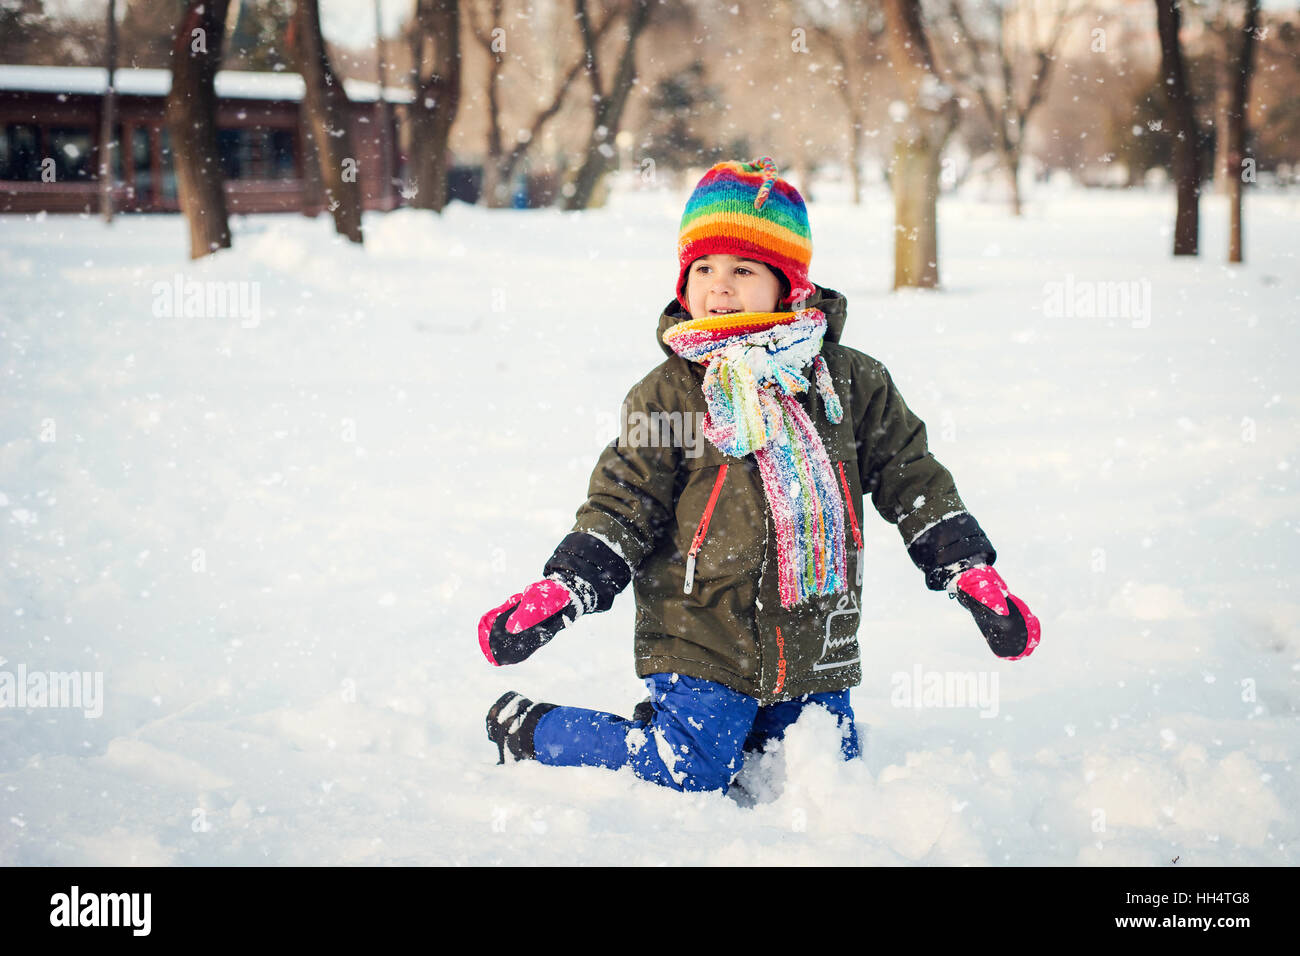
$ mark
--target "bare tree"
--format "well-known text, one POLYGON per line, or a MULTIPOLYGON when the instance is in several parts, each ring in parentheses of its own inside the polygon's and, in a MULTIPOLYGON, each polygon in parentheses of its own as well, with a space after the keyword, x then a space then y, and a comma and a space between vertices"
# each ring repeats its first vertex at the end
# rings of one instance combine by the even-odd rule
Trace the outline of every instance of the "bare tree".
POLYGON ((1231 62, 1231 95, 1225 132, 1228 143, 1227 160, 1232 174, 1227 179, 1230 210, 1230 229, 1228 262, 1243 262, 1242 236, 1242 208, 1245 156, 1246 124, 1248 93, 1254 58, 1254 52, 1260 8, 1260 0, 1246 0, 1238 54, 1231 62))
MULTIPOLYGON (((124 7, 118 43, 119 61, 123 67, 142 68, 170 68, 175 26, 187 3, 171 0, 123 0, 124 7)), ((225 44, 223 39, 223 57, 225 44)))
MULTIPOLYGON (((1200 57, 1192 61, 1193 81, 1199 71, 1213 71, 1213 111, 1206 124, 1214 133, 1214 154, 1212 176, 1214 192, 1230 196, 1233 180, 1240 175, 1240 168, 1234 169, 1229 156, 1232 145, 1232 117, 1238 75, 1244 50, 1243 23, 1248 11, 1249 0, 1197 0, 1194 12, 1203 28, 1200 46, 1200 57)), ((1258 11, 1253 15, 1258 29, 1258 11)), ((1255 37, 1249 41, 1253 49, 1255 37)))
POLYGON ((890 56, 902 97, 901 108, 895 111, 895 139, 890 174, 895 203, 895 261, 894 288, 911 287, 933 288, 939 285, 937 238, 937 202, 939 191, 940 154, 957 121, 957 110, 951 91, 939 80, 923 25, 919 0, 885 0, 890 56))
MULTIPOLYGON (((521 126, 513 144, 507 148, 502 130, 500 89, 505 61, 501 36, 481 22, 480 6, 485 0, 474 0, 467 6, 472 34, 488 55, 488 124, 486 156, 481 194, 486 205, 494 209, 508 206, 511 198, 509 188, 517 169, 532 144, 538 142, 544 129, 557 114, 574 81, 587 62, 585 53, 578 56, 558 84, 549 102, 533 116, 527 128, 521 126)), ((491 24, 501 24, 504 13, 504 0, 486 0, 491 24)), ((615 19, 612 12, 606 14, 593 31, 595 43, 599 43, 615 19)))
POLYGON ((217 140, 215 78, 220 64, 228 0, 190 0, 173 36, 172 85, 167 101, 165 115, 171 138, 178 189, 179 204, 190 225, 190 257, 196 259, 231 245, 224 190, 224 179, 217 140))
POLYGON ((321 174, 322 162, 316 144, 312 121, 305 101, 300 103, 297 114, 298 132, 301 145, 299 160, 301 164, 301 211, 306 217, 315 218, 325 206, 324 187, 321 174))
POLYGON ((318 0, 297 0, 287 42, 304 81, 305 92, 303 103, 314 141, 327 208, 332 214, 337 232, 354 242, 362 243, 362 203, 357 155, 353 147, 350 125, 350 106, 340 78, 332 69, 325 47, 321 30, 318 0))
POLYGON ((1179 36, 1181 25, 1181 0, 1156 0, 1157 26, 1161 44, 1161 70, 1168 109, 1168 117, 1174 137, 1173 150, 1173 175, 1176 183, 1177 207, 1174 235, 1174 255, 1198 255, 1200 174, 1199 149, 1199 129, 1196 119, 1179 36))
POLYGON ((117 56, 116 0, 108 0, 106 28, 106 56, 107 84, 102 103, 99 160, 101 214, 107 224, 113 221, 114 152, 114 134, 116 106, 115 75, 117 56))
POLYGON ((1204 46, 1215 70, 1213 113, 1207 125, 1214 131, 1215 145, 1212 173, 1213 188, 1216 193, 1225 194, 1230 190, 1229 180, 1232 175, 1228 163, 1228 129, 1233 87, 1231 72, 1235 51, 1233 34, 1236 28, 1232 21, 1231 13, 1236 4, 1233 0, 1212 0, 1207 4, 1202 4, 1198 11, 1207 41, 1204 46))
POLYGON ((1260 25, 1256 32, 1258 64, 1253 68, 1250 92, 1250 112, 1256 122, 1250 132, 1251 150, 1261 169, 1289 164, 1294 178, 1300 167, 1300 69, 1300 22, 1295 13, 1261 6, 1260 25))
POLYGON ((502 208, 509 204, 510 175, 505 175, 502 165, 503 143, 500 121, 500 79, 505 58, 501 42, 503 38, 497 31, 502 21, 504 0, 487 0, 490 27, 486 29, 481 22, 479 8, 483 0, 469 0, 467 7, 472 34, 487 54, 488 73, 487 82, 488 115, 487 148, 480 196, 489 208, 502 208))
POLYGON ((1050 0, 1050 5, 1032 0, 985 0, 976 5, 970 0, 947 0, 946 10, 939 22, 945 32, 951 31, 954 38, 950 62, 940 64, 940 73, 962 94, 979 105, 981 117, 992 132, 994 149, 1009 186, 1013 216, 1023 213, 1019 177, 1028 122, 1036 108, 1041 104, 1063 35, 1082 10, 1079 0, 1050 0))
POLYGON ((374 0, 376 74, 378 89, 375 106, 375 121, 378 128, 376 144, 380 157, 380 166, 376 193, 382 209, 389 211, 393 204, 393 144, 391 136, 392 124, 392 114, 387 99, 387 67, 384 50, 381 0, 374 0))
POLYGON ((863 143, 867 124, 863 89, 870 81, 866 64, 877 56, 877 46, 883 34, 883 21, 876 22, 872 17, 873 9, 865 0, 851 0, 833 5, 826 4, 821 0, 789 0, 791 10, 800 25, 807 24, 818 43, 830 52, 833 63, 829 83, 843 105, 849 126, 848 166, 850 173, 853 204, 860 204, 862 192, 863 143))
POLYGON ((58 62, 59 32, 64 25, 46 11, 44 0, 12 0, 0 4, 0 63, 51 64, 58 62))
POLYGON ((616 154, 613 141, 619 129, 623 111, 632 88, 636 73, 635 54, 636 45, 649 20, 651 0, 629 0, 626 18, 626 37, 618 62, 618 68, 608 90, 603 85, 597 46, 597 30, 588 14, 586 0, 575 0, 575 15, 583 41, 586 73, 592 87, 593 122, 583 161, 575 176, 563 187, 566 197, 564 208, 568 210, 585 209, 590 205, 599 183, 611 166, 616 154))
POLYGON ((416 191, 411 205, 441 212, 446 202, 450 131, 459 107, 461 87, 460 9, 458 0, 416 0, 415 14, 408 34, 414 67, 415 98, 408 113, 411 132, 411 169, 416 191))

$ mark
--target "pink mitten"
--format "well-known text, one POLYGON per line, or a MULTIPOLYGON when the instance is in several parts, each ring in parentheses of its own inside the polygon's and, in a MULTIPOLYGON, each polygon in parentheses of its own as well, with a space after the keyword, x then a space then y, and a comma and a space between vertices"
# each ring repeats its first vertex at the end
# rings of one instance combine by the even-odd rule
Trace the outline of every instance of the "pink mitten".
POLYGON ((1040 641, 1041 633, 1040 623, 1022 599, 1011 594, 1001 576, 990 566, 981 565, 964 570, 949 583, 949 593, 971 612, 990 647, 997 656, 1009 660, 1018 660, 1031 654, 1040 641))
POLYGON ((505 603, 483 615, 478 626, 480 648, 489 662, 497 666, 521 662, 547 642, 560 630, 577 618, 578 613, 569 590, 559 581, 548 579, 531 584, 521 593, 513 595, 505 603), (510 608, 516 608, 513 614, 505 615, 510 608))

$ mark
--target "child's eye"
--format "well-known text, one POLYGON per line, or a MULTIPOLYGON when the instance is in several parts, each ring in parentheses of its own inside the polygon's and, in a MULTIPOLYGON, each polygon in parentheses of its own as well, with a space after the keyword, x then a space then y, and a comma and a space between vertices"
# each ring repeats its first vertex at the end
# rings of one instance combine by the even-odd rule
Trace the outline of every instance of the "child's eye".
POLYGON ((751 270, 745 267, 737 267, 736 272, 740 274, 752 274, 751 270))
POLYGON ((699 273, 703 273, 708 271, 709 267, 710 266, 703 264, 696 266, 695 272, 699 273))

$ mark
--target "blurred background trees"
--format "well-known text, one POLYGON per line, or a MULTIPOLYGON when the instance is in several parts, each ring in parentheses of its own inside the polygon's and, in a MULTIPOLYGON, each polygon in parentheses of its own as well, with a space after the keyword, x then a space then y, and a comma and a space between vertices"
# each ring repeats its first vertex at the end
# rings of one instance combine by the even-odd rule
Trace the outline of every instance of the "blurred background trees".
MULTIPOLYGON (((700 168, 741 148, 772 155, 789 174, 843 182, 851 194, 886 177, 891 155, 889 106, 897 94, 885 51, 884 6, 869 0, 795 0, 753 6, 677 0, 651 3, 634 45, 628 46, 632 0, 383 0, 404 15, 406 25, 385 37, 390 82, 410 89, 444 83, 459 64, 459 102, 446 135, 452 166, 476 168, 511 181, 483 201, 512 202, 530 181, 555 201, 557 181, 573 181, 593 151, 604 159, 597 165, 637 173, 650 158, 658 171, 700 168), (635 59, 618 131, 605 131, 616 143, 594 143, 598 104, 607 97, 628 50, 635 59), (588 56, 580 24, 589 23, 593 56, 588 56), (454 21, 456 37, 446 37, 447 54, 435 49, 454 21), (607 89, 592 90, 593 74, 607 89)), ((958 99, 959 122, 946 148, 956 179, 970 181, 1016 205, 1009 170, 1019 160, 1021 177, 1043 178, 1058 172, 1087 185, 1136 186, 1171 163, 1172 145, 1163 96, 1155 3, 1151 0, 920 0, 937 73, 958 99)), ((1263 3, 1254 30, 1254 76, 1245 113, 1249 151, 1259 175, 1289 178, 1300 161, 1300 13, 1294 5, 1263 3)), ((1225 190, 1226 120, 1247 0, 1181 0, 1182 42, 1206 175, 1219 192, 1225 190)), ((97 66, 101 61, 104 24, 101 0, 3 0, 0 4, 0 62, 97 66)), ((284 39, 294 0, 242 0, 224 51, 223 69, 293 70, 284 39)), ((119 66, 166 68, 183 0, 120 0, 119 66)), ((341 77, 375 81, 374 39, 330 35, 331 0, 320 0, 328 55, 341 77)))
POLYGON ((188 0, 174 30, 171 89, 166 102, 166 121, 171 136, 180 206, 189 224, 191 257, 196 259, 231 245, 216 119, 215 77, 221 63, 229 0, 188 0))
MULTIPOLYGON (((914 170, 900 164, 899 137, 917 145, 918 74, 900 60, 896 23, 913 23, 929 54, 924 94, 945 118, 937 152, 940 190, 960 188, 1018 212, 1033 198, 1032 183, 1058 179, 1093 187, 1132 188, 1182 181, 1179 249, 1191 249, 1191 198, 1210 188, 1238 205, 1242 186, 1300 182, 1300 14, 1295 5, 1253 0, 905 0, 795 0, 749 5, 686 0, 381 0, 390 17, 377 44, 370 0, 319 0, 325 42, 321 54, 338 78, 375 83, 381 43, 389 81, 414 97, 397 115, 403 196, 409 204, 439 210, 451 196, 492 206, 591 206, 603 203, 609 175, 625 176, 633 187, 684 186, 717 159, 768 155, 812 199, 821 191, 855 202, 914 170), (1158 27, 1161 11, 1179 14, 1178 45, 1186 81, 1170 83, 1158 27)), ((104 61, 104 0, 0 0, 0 60, 8 63, 99 65, 104 61)), ((286 39, 296 0, 231 0, 221 68, 273 72, 298 69, 286 39)), ((168 68, 185 0, 120 0, 119 67, 168 68)))

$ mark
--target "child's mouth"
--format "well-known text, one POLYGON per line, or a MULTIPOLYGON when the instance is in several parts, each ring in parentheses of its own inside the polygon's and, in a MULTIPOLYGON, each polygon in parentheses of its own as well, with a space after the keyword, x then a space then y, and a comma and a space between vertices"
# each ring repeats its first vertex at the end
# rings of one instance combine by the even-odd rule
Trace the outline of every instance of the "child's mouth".
POLYGON ((709 310, 710 314, 717 315, 721 315, 737 313, 743 310, 736 308, 715 308, 709 310))

